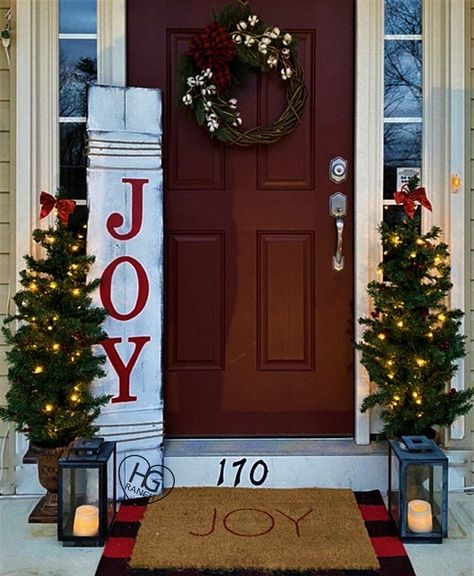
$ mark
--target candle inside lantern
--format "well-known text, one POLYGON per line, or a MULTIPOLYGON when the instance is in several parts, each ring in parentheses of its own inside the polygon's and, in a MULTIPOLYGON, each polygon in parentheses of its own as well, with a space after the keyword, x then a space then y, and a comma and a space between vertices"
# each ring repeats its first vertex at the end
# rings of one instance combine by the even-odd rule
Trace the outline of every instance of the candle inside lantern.
POLYGON ((73 528, 73 535, 81 537, 96 536, 98 532, 99 524, 99 512, 97 507, 92 505, 81 505, 76 509, 75 514, 73 528))
POLYGON ((412 532, 421 533, 426 533, 431 532, 433 527, 431 506, 429 502, 422 500, 415 499, 410 501, 408 504, 408 527, 412 532))

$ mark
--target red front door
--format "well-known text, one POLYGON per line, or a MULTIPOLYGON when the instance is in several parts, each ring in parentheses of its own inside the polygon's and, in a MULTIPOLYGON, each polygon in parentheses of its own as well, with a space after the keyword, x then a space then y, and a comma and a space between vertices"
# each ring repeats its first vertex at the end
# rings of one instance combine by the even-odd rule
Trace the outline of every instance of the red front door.
MULTIPOLYGON (((225 6, 226 0, 128 0, 128 85, 161 88, 163 95, 165 194, 165 324, 165 431, 169 436, 277 435, 349 436, 353 435, 354 401, 353 362, 353 279, 352 208, 354 1, 350 0, 253 0, 250 7, 267 23, 289 31, 298 37, 298 58, 303 67, 310 96, 299 128, 270 146, 243 148, 220 144, 196 123, 189 110, 177 106, 176 81, 179 58, 187 49, 190 37, 211 22, 211 8, 225 6), (344 232, 344 269, 336 272, 331 265, 336 246, 335 219, 329 215, 329 197, 337 191, 346 194, 349 200, 344 232), (349 179, 337 185, 329 179, 329 161, 338 155, 349 161, 349 179)), ((276 76, 253 74, 236 93, 246 128, 273 121, 284 107, 284 85, 276 76)))

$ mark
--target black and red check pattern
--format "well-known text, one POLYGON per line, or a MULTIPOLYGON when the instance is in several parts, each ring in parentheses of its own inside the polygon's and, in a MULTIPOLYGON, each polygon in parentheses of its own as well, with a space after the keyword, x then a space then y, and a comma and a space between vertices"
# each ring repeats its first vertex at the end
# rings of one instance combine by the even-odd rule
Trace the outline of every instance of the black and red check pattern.
MULTIPOLYGON (((369 492, 354 492, 356 499, 373 547, 380 564, 380 570, 376 572, 377 576, 416 576, 403 544, 398 535, 395 524, 389 515, 386 509, 381 495, 379 491, 371 491, 369 492)), ((340 574, 345 576, 349 576, 358 574, 358 572, 345 571, 340 574)))
MULTIPOLYGON (((381 495, 379 491, 354 493, 374 549, 380 564, 379 571, 365 570, 338 570, 305 572, 303 576, 416 576, 403 544, 397 534, 395 524, 388 514, 381 495)), ((144 513, 149 499, 136 499, 122 502, 110 535, 105 545, 102 557, 99 563, 95 576, 204 576, 211 576, 214 572, 210 570, 200 572, 190 569, 185 571, 163 570, 131 570, 128 564, 144 513)), ((232 576, 270 576, 270 573, 242 571, 234 571, 232 576)), ((288 576, 297 576, 294 572, 288 572, 288 576)))

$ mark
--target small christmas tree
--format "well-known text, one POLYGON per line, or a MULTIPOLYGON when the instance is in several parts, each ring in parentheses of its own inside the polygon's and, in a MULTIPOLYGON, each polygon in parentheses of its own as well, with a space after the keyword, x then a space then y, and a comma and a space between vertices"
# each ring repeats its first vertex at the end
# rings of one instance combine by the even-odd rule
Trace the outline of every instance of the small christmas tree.
POLYGON ((374 307, 369 317, 358 319, 366 328, 362 340, 356 346, 361 352, 361 361, 376 389, 363 400, 362 413, 375 406, 382 406, 381 416, 384 426, 381 436, 385 437, 428 433, 433 426, 448 426, 459 416, 470 411, 474 389, 462 390, 449 389, 449 383, 457 368, 456 360, 465 355, 464 338, 459 332, 463 312, 458 309, 448 309, 446 299, 451 288, 448 246, 438 240, 441 230, 436 226, 424 235, 420 233, 421 208, 416 208, 416 202, 432 210, 423 188, 418 187, 419 179, 415 176, 395 196, 396 202, 404 205, 406 217, 393 227, 383 221, 379 228, 385 257, 379 268, 384 280, 369 282, 368 289, 374 307))
POLYGON ((17 430, 25 433, 32 442, 43 447, 65 446, 76 437, 92 435, 96 430, 93 423, 103 405, 109 400, 107 396, 94 397, 90 390, 91 381, 104 374, 101 366, 106 358, 94 354, 93 346, 107 335, 100 329, 106 314, 105 310, 94 306, 89 295, 97 286, 98 281, 86 282, 86 275, 95 257, 85 255, 85 232, 75 234, 67 228, 69 216, 75 209, 75 202, 41 192, 42 218, 55 208, 57 216, 56 226, 45 230, 35 229, 32 238, 46 251, 45 258, 25 257, 26 267, 20 274, 22 289, 13 297, 18 313, 6 317, 2 330, 11 349, 7 352, 8 374, 11 386, 6 395, 6 406, 0 408, 0 418, 15 422, 17 430), (19 321, 17 329, 12 326, 15 321, 19 321))

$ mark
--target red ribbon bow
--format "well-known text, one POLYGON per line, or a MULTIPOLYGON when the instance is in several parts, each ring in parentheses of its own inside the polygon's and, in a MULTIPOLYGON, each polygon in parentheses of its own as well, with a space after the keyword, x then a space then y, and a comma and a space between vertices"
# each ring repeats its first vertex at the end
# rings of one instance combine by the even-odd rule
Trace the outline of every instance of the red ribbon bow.
POLYGON ((408 216, 413 219, 416 210, 415 201, 431 211, 432 209, 431 204, 427 198, 425 188, 419 187, 412 191, 410 191, 407 184, 402 186, 401 191, 394 192, 394 199, 397 204, 403 204, 404 209, 408 216))
POLYGON ((235 45, 228 31, 217 22, 213 22, 204 29, 201 33, 197 34, 191 38, 188 54, 193 57, 198 67, 203 70, 209 68, 213 71, 213 83, 215 83, 220 91, 224 91, 228 90, 231 80, 231 75, 228 64, 235 56, 235 45))
POLYGON ((40 202, 41 208, 40 215, 40 219, 42 219, 48 215, 56 207, 58 217, 64 225, 67 225, 69 217, 74 211, 76 207, 76 203, 74 200, 64 199, 57 199, 49 193, 42 191, 40 195, 40 202))

